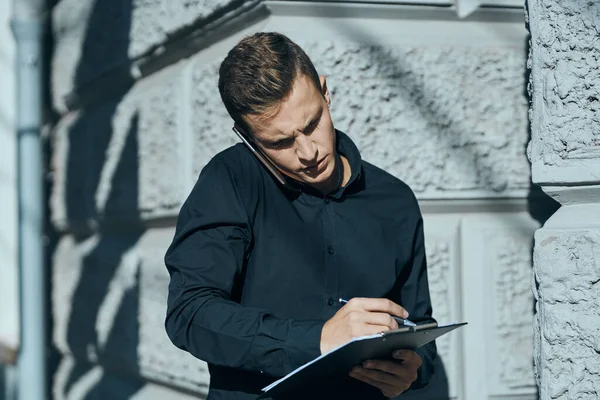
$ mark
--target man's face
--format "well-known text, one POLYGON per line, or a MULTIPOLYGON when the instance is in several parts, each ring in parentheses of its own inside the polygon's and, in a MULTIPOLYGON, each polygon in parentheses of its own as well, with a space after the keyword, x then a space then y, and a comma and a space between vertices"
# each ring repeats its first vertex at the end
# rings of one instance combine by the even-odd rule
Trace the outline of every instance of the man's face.
POLYGON ((335 168, 335 132, 329 111, 329 95, 325 82, 325 78, 321 77, 322 92, 318 89, 309 77, 301 75, 296 78, 290 95, 287 99, 280 103, 279 108, 274 110, 274 116, 250 115, 245 116, 245 120, 252 129, 254 140, 282 173, 294 179, 311 185, 319 189, 329 187, 337 178, 335 168))

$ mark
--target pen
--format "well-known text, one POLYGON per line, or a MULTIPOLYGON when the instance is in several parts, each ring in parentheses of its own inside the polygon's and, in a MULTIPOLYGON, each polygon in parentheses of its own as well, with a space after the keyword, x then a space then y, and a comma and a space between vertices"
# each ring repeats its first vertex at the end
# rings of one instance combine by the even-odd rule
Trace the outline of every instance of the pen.
MULTIPOLYGON (((407 319, 405 319, 395 316, 392 315, 392 318, 401 326, 412 326, 410 327, 418 326, 415 323, 407 319)), ((349 303, 347 302, 349 301, 343 298, 339 298, 339 302, 343 304, 349 303)))

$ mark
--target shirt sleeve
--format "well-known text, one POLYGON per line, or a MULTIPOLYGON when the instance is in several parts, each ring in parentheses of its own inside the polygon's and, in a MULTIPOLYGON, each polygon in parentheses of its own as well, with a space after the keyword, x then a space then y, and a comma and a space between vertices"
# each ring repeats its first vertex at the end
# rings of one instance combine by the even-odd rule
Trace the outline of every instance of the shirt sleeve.
POLYGON ((165 256, 165 261, 170 277, 165 325, 168 336, 176 346, 211 364, 262 373, 276 377, 283 376, 299 366, 320 355, 320 336, 324 321, 316 320, 298 320, 279 318, 265 310, 244 306, 239 303, 240 292, 244 277, 245 261, 252 243, 252 232, 246 208, 229 167, 225 162, 211 161, 202 172, 194 188, 180 211, 174 239, 165 256))
MULTIPOLYGON (((430 297, 425 250, 423 224, 423 220, 417 204, 416 209, 417 222, 413 237, 411 257, 409 263, 397 280, 397 284, 399 295, 398 303, 404 307, 409 313, 409 319, 418 324, 436 322, 432 315, 432 307, 430 297)), ((435 340, 415 350, 422 360, 422 364, 418 372, 418 378, 411 386, 410 390, 420 389, 424 387, 429 383, 434 372, 434 362, 437 356, 437 349, 435 340)))

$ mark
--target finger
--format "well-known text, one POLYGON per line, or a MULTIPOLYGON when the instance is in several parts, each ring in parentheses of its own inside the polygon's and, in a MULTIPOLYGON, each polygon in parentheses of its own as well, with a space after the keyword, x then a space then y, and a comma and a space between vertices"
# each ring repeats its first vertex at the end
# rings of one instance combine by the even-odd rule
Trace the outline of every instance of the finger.
POLYGON ((377 388, 387 397, 394 397, 402 393, 406 389, 402 387, 397 387, 392 385, 388 383, 377 381, 362 373, 358 372, 350 372, 350 376, 358 380, 368 384, 377 388))
POLYGON ((401 389, 389 384, 385 382, 380 382, 373 379, 361 372, 354 372, 354 369, 350 374, 351 377, 358 380, 366 383, 377 388, 382 391, 385 396, 392 397, 396 395, 401 389))
POLYGON ((408 365, 415 365, 417 368, 421 366, 422 360, 420 356, 415 352, 411 350, 401 349, 402 350, 397 350, 393 352, 393 357, 398 360, 401 360, 403 364, 408 365))
POLYGON ((373 325, 385 326, 391 329, 398 329, 398 324, 391 315, 387 313, 373 312, 365 312, 365 323, 373 325))
POLYGON ((352 370, 355 371, 361 375, 370 379, 373 381, 389 385, 393 387, 408 385, 411 383, 402 375, 397 375, 391 374, 381 370, 373 369, 361 368, 359 367, 352 370))
POLYGON ((390 330, 389 326, 381 325, 377 325, 365 324, 352 329, 352 337, 356 337, 368 335, 373 335, 390 330))
POLYGON ((406 368, 402 365, 397 362, 393 361, 381 360, 369 360, 362 363, 363 368, 367 369, 383 371, 389 374, 399 376, 406 372, 406 368))
MULTIPOLYGON (((371 360, 373 361, 368 361, 363 364, 365 371, 380 371, 392 376, 392 379, 403 383, 409 385, 418 379, 418 366, 406 364, 398 364, 397 362, 381 360, 371 360)), ((373 379, 378 379, 376 375, 372 375, 373 379)), ((379 375, 383 378, 385 377, 379 375)))
POLYGON ((399 305, 388 299, 380 298, 356 298, 349 301, 348 305, 349 304, 353 307, 358 306, 367 311, 370 311, 386 313, 398 316, 404 318, 408 318, 408 312, 404 308, 399 305))

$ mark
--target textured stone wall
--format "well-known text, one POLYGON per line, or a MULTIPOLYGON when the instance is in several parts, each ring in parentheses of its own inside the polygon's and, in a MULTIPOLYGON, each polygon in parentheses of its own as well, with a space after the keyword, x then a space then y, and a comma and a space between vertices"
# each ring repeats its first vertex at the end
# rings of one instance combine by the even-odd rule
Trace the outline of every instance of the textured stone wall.
POLYGON ((141 82, 122 97, 66 115, 58 124, 54 133, 53 165, 68 168, 57 168, 52 199, 52 218, 56 225, 62 228, 93 230, 99 222, 107 220, 133 222, 138 218, 151 219, 167 214, 173 216, 180 205, 191 180, 183 175, 186 145, 181 137, 185 122, 180 113, 188 106, 189 99, 181 95, 185 82, 182 78, 181 68, 175 68, 141 82))
MULTIPOLYGON (((88 96, 101 77, 141 56, 151 58, 172 50, 164 42, 215 19, 217 23, 253 3, 246 1, 190 1, 186 10, 165 1, 101 2, 61 0, 53 11, 56 44, 52 72, 54 106, 61 116, 52 133, 53 184, 50 199, 52 223, 59 233, 52 269, 53 342, 62 357, 52 383, 56 398, 159 398, 167 386, 171 397, 191 393, 205 395, 209 378, 205 364, 171 345, 163 328, 168 277, 163 264, 164 253, 171 240, 175 215, 204 165, 216 153, 237 141, 217 90, 217 68, 227 49, 241 37, 239 33, 189 58, 177 60, 128 86, 118 80, 106 82, 120 90, 67 112, 64 96, 74 91, 88 96), (112 30, 104 29, 111 21, 118 21, 112 30)), ((461 45, 354 44, 349 41, 295 39, 309 52, 320 72, 328 76, 334 122, 357 142, 365 158, 408 182, 421 200, 437 200, 437 213, 425 213, 427 247, 434 312, 440 322, 468 320, 470 337, 455 333, 438 342, 444 363, 438 389, 453 399, 479 400, 485 396, 535 396, 528 343, 533 335, 526 319, 531 316, 532 298, 523 282, 531 263, 529 241, 536 224, 523 212, 496 214, 492 205, 480 213, 468 209, 440 212, 455 199, 470 199, 482 205, 487 197, 526 197, 529 186, 529 169, 525 155, 527 132, 524 68, 525 60, 521 44, 488 47, 461 45), (468 308, 470 303, 486 305, 511 326, 496 330, 496 322, 486 319, 486 308, 468 308), (492 356, 470 350, 471 338, 490 349, 492 356), (519 313, 519 318, 508 321, 507 308, 519 313), (471 383, 482 379, 487 382, 484 390, 471 383), (484 363, 491 374, 479 375, 484 363), (503 354, 517 345, 519 353, 503 354), (500 356, 506 365, 494 367, 500 356)), ((422 21, 433 28, 437 21, 422 21)))
MULTIPOLYGON (((164 320, 166 304, 168 275, 163 263, 164 251, 172 236, 172 230, 168 228, 135 233, 107 235, 99 234, 78 242, 71 236, 63 236, 55 254, 53 273, 54 290, 52 298, 55 322, 53 341, 61 353, 71 355, 62 360, 60 368, 55 378, 55 387, 57 398, 66 398, 73 395, 77 382, 87 369, 99 364, 105 371, 102 375, 119 375, 137 377, 139 390, 143 379, 201 394, 206 393, 208 374, 205 364, 173 346, 164 331, 164 320)), ((92 394, 111 389, 102 384, 88 387, 92 394)))
POLYGON ((67 112, 65 96, 74 91, 86 94, 104 76, 149 52, 155 51, 189 25, 217 19, 243 5, 241 1, 221 2, 198 1, 179 6, 161 1, 128 2, 118 1, 74 2, 63 0, 53 10, 55 50, 52 60, 53 106, 62 115, 52 133, 52 157, 53 183, 50 199, 51 219, 60 236, 53 257, 52 279, 53 343, 62 358, 53 377, 53 398, 150 399, 205 397, 209 377, 206 365, 171 344, 164 329, 168 275, 163 263, 164 252, 172 237, 173 218, 192 183, 193 139, 191 135, 193 62, 176 63, 129 87, 119 80, 107 82, 116 90, 109 97, 96 100, 82 108, 67 112), (155 228, 166 221, 168 228, 155 228))
MULTIPOLYGON (((374 46, 328 42, 308 42, 297 40, 314 60, 319 73, 329 76, 334 123, 355 140, 364 157, 406 181, 421 198, 468 197, 475 195, 500 196, 517 192, 526 193, 530 181, 529 168, 525 154, 527 135, 526 97, 522 94, 525 83, 523 70, 524 56, 517 48, 494 48, 374 46)), ((201 106, 202 112, 195 122, 195 132, 200 132, 204 157, 231 143, 230 138, 222 136, 230 127, 219 97, 215 95, 217 64, 206 67, 198 67, 193 87, 200 89, 194 106, 201 106)), ((208 157, 196 158, 195 171, 199 170, 208 157)))
MULTIPOLYGON (((348 132, 358 145, 364 157, 406 181, 421 198, 478 197, 482 195, 509 195, 517 191, 525 194, 530 179, 524 150, 527 142, 525 98, 519 92, 524 84, 518 52, 513 49, 488 50, 468 49, 459 57, 458 51, 438 48, 416 50, 398 48, 393 51, 384 47, 351 48, 329 44, 329 51, 317 48, 323 44, 302 43, 324 74, 329 75, 333 100, 332 111, 336 126, 348 132), (405 74, 396 78, 392 72, 376 72, 388 61, 372 62, 376 54, 389 54, 407 64, 405 74), (487 60, 470 68, 481 72, 464 71, 467 64, 465 60, 487 60), (368 68, 358 63, 354 58, 368 61, 368 68), (482 117, 490 112, 491 118, 482 117)), ((125 96, 69 115, 60 122, 56 131, 55 165, 71 163, 85 168, 58 170, 57 181, 69 181, 55 191, 53 216, 58 224, 89 221, 96 218, 106 218, 113 214, 130 215, 137 210, 144 219, 166 214, 174 215, 199 172, 212 155, 235 142, 230 121, 218 95, 216 84, 219 61, 208 64, 193 59, 188 63, 172 67, 135 85, 125 96), (139 183, 136 202, 105 204, 112 186, 111 179, 128 180, 114 176, 117 160, 124 158, 137 165, 139 183), (67 216, 68 194, 78 192, 75 216, 67 216), (120 156, 122 151, 136 151, 136 159, 120 156), (80 149, 75 155, 68 152, 73 145, 80 149), (98 126, 106 126, 103 136, 97 133, 98 126), (72 177, 62 176, 69 173, 77 174, 72 177), (67 183, 75 187, 67 190, 67 183), (136 136, 135 131, 145 132, 136 136)), ((122 170, 132 173, 133 165, 122 170)))
POLYGON ((534 269, 535 277, 533 288, 536 302, 534 355, 536 379, 541 399, 597 399, 600 395, 600 317, 597 311, 600 297, 600 178, 600 99, 598 89, 600 74, 600 48, 598 44, 600 29, 600 9, 596 3, 571 0, 530 0, 528 11, 528 18, 531 35, 531 51, 530 55, 532 104, 531 111, 532 136, 530 153, 534 182, 541 184, 545 191, 561 202, 562 206, 535 235, 534 269))
POLYGON ((163 51, 165 43, 182 32, 195 26, 202 26, 219 19, 253 1, 243 0, 193 0, 185 2, 157 0, 61 0, 54 8, 52 14, 54 36, 56 43, 52 60, 52 74, 53 100, 57 108, 64 109, 64 96, 70 92, 91 82, 102 75, 124 65, 146 54, 163 51))
POLYGON ((537 337, 536 352, 537 379, 542 399, 596 399, 600 394, 600 318, 597 313, 600 308, 600 228, 589 230, 543 229, 536 233, 535 263, 536 311, 535 328, 537 337))
POLYGON ((535 181, 551 184, 596 182, 600 180, 600 97, 598 86, 600 79, 600 48, 598 44, 600 17, 600 7, 593 1, 534 0, 529 2, 529 21, 532 37, 532 51, 530 60, 533 106, 532 131, 532 169, 535 181))
POLYGON ((366 159, 377 160, 377 164, 404 180, 423 198, 430 198, 472 196, 474 191, 488 192, 492 195, 511 191, 526 190, 529 185, 528 165, 524 153, 527 139, 525 97, 521 95, 524 86, 523 55, 515 48, 472 48, 461 46, 395 46, 340 45, 333 43, 305 43, 305 48, 316 62, 319 72, 330 76, 335 121, 353 135, 366 159))

